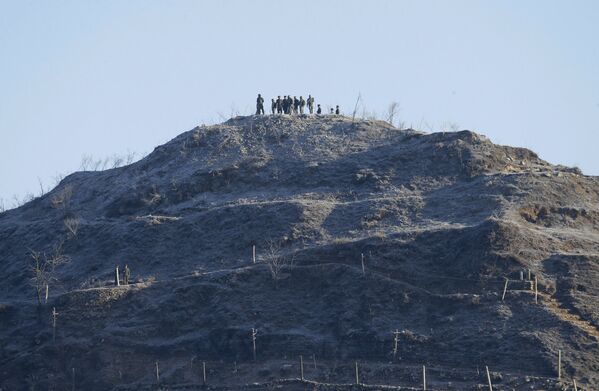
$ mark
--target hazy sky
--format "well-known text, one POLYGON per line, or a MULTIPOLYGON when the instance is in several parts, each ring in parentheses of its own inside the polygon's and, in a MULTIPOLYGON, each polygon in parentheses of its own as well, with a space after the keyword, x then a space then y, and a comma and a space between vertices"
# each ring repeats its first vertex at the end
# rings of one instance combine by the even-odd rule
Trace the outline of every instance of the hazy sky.
POLYGON ((236 111, 246 115, 253 111, 257 92, 269 98, 278 94, 313 95, 325 106, 339 104, 344 112, 351 112, 359 91, 367 108, 382 113, 393 100, 401 103, 401 120, 423 130, 440 130, 450 123, 486 134, 495 142, 531 148, 552 163, 580 166, 586 174, 599 175, 599 34, 599 1, 506 1, 276 1, 174 0, 54 1, 0 0, 0 198, 10 207, 12 196, 38 192, 38 177, 48 187, 57 174, 77 171, 83 154, 100 158, 129 151, 146 152, 201 123, 214 123, 236 111))

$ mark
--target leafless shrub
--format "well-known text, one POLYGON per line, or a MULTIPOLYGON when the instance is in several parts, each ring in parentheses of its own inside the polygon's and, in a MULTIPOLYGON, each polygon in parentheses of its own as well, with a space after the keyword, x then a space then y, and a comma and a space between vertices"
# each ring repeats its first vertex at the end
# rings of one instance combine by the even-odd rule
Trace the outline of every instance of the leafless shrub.
POLYGON ((83 155, 81 159, 80 166, 80 170, 82 171, 86 171, 90 168, 92 167, 93 161, 93 157, 90 155, 83 155))
POLYGON ((372 111, 368 110, 364 107, 362 111, 361 118, 361 119, 366 120, 377 120, 378 118, 376 111, 372 111))
POLYGON ((391 125, 394 125, 394 120, 396 116, 399 112, 400 111, 400 107, 399 103, 394 101, 389 105, 386 117, 387 122, 391 125))
POLYGON ((157 204, 161 201, 162 197, 160 193, 158 191, 154 185, 152 192, 148 195, 148 197, 142 199, 143 201, 146 205, 151 206, 157 204))
POLYGON ((65 175, 63 174, 58 174, 54 176, 54 185, 56 186, 64 179, 65 175))
POLYGON ((13 200, 12 207, 13 208, 17 208, 29 202, 34 199, 35 199, 35 196, 31 193, 27 193, 21 198, 20 199, 17 195, 13 195, 12 200, 13 200))
POLYGON ((456 132, 460 130, 460 125, 454 122, 448 121, 442 125, 442 129, 445 131, 451 131, 456 132))
POLYGON ((36 294, 38 305, 42 305, 42 297, 47 286, 56 281, 55 272, 57 267, 69 261, 70 259, 67 255, 63 254, 63 249, 64 239, 60 239, 53 247, 51 253, 40 252, 30 249, 29 250, 32 261, 30 268, 33 275, 32 280, 32 285, 36 290, 36 294))
POLYGON ((64 220, 64 224, 68 231, 72 236, 72 237, 76 237, 80 223, 80 219, 75 217, 69 217, 64 220))
POLYGON ((263 261, 266 263, 273 279, 276 282, 286 276, 282 271, 286 268, 292 266, 293 262, 293 258, 288 257, 283 255, 280 242, 272 240, 268 240, 266 243, 265 250, 262 256, 263 261))
POLYGON ((240 112, 238 107, 233 103, 232 103, 230 107, 230 118, 234 118, 240 116, 240 112))
POLYGON ((80 169, 83 171, 91 170, 96 171, 105 170, 108 168, 116 168, 121 167, 124 165, 128 165, 134 162, 137 155, 137 153, 128 150, 124 155, 120 155, 114 154, 111 156, 103 159, 101 158, 96 160, 90 155, 84 155, 81 160, 80 169))
POLYGON ((120 167, 123 165, 124 159, 123 157, 115 154, 115 155, 112 156, 112 169, 120 167))
POLYGON ((73 194, 73 189, 72 185, 66 185, 61 189, 56 192, 52 197, 50 201, 51 206, 56 209, 61 208, 65 210, 69 208, 71 199, 73 194))
POLYGON ((0 213, 4 212, 5 210, 6 212, 6 207, 4 201, 4 199, 2 198, 0 198, 0 213))
POLYGON ((46 193, 46 189, 44 188, 43 183, 40 177, 37 177, 40 190, 40 195, 39 193, 40 198, 42 196, 46 193))
POLYGON ((102 164, 102 160, 101 159, 96 161, 93 164, 92 168, 94 171, 98 171, 102 164))
POLYGON ((359 105, 361 100, 361 93, 359 93, 355 104, 354 109, 352 113, 352 122, 356 121, 355 120, 356 114, 358 110, 359 105))
POLYGON ((125 164, 128 165, 133 163, 135 159, 136 155, 136 152, 133 152, 128 150, 125 157, 125 164))

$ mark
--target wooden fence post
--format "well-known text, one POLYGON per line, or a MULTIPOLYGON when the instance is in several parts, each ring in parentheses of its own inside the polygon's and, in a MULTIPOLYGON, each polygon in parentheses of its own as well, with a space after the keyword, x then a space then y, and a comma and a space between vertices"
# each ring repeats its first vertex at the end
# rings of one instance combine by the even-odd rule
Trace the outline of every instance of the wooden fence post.
POLYGON ((365 270, 364 255, 365 254, 361 253, 361 264, 362 268, 363 276, 365 276, 365 270))
POLYGON ((156 361, 155 364, 155 372, 157 384, 161 383, 160 382, 159 368, 158 361, 156 361))
POLYGON ((256 247, 254 244, 252 247, 252 258, 254 265, 256 262, 256 247))
POLYGON ((206 369, 206 365, 205 361, 202 362, 203 378, 203 383, 205 386, 207 382, 206 369))
POLYGON ((55 307, 53 307, 52 312, 52 316, 53 334, 53 343, 55 343, 56 335, 56 321, 58 313, 56 312, 55 307))
POLYGON ((422 371, 423 383, 423 390, 426 391, 426 367, 423 365, 422 369, 423 373, 422 371))
POLYGON ((253 358, 255 362, 256 360, 256 341, 257 329, 253 328, 252 329, 252 335, 253 353, 253 358))
POLYGON ((304 370, 303 361, 303 357, 304 356, 300 355, 300 375, 301 381, 304 381, 304 370))
POLYGON ((488 366, 485 366, 486 370, 487 378, 488 379, 489 391, 493 391, 493 389, 490 375, 489 371, 488 366))
POLYGON ((505 278, 505 282, 502 298, 501 300, 504 301, 504 300, 506 293, 508 285, 509 280, 507 279, 509 278, 505 278))
POLYGON ((48 302, 49 294, 49 286, 47 283, 45 286, 45 304, 49 303, 48 302))
POLYGON ((574 391, 578 391, 577 386, 576 380, 574 379, 573 378, 574 391))
POLYGON ((119 269, 118 264, 115 268, 115 284, 116 286, 120 286, 120 282, 119 269))
POLYGON ((359 380, 359 376, 358 367, 357 361, 355 361, 355 371, 356 383, 354 384, 358 385, 360 384, 359 380))
POLYGON ((558 350, 558 379, 561 379, 561 350, 558 350))
POLYGON ((392 334, 394 334, 394 340, 393 357, 395 361, 397 355, 398 349, 399 334, 399 330, 397 328, 396 331, 392 334))

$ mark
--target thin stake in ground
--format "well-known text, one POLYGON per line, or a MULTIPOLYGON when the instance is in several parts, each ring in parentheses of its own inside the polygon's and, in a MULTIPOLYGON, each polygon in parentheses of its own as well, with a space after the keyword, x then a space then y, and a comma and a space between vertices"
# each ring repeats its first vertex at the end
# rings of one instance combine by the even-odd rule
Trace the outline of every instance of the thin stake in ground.
POLYGON ((501 301, 504 301, 508 285, 509 280, 507 279, 509 278, 505 278, 505 283, 504 287, 501 301))
POLYGON ((52 317, 53 335, 53 343, 55 343, 56 335, 56 322, 58 313, 56 311, 55 307, 53 307, 52 312, 52 317))
POLYGON ((205 386, 207 382, 206 369, 206 364, 204 360, 202 363, 203 379, 203 383, 205 386))
POLYGON ((158 385, 160 382, 159 365, 157 360, 155 363, 155 371, 156 381, 158 385))
POLYGON ((493 391, 493 388, 491 380, 490 373, 488 367, 489 366, 485 366, 486 370, 487 378, 488 379, 489 391, 493 391))
POLYGON ((358 385, 360 384, 359 379, 359 373, 357 361, 355 361, 355 379, 356 383, 354 384, 358 385))
POLYGON ((362 268, 363 276, 365 276, 365 268, 364 255, 365 254, 361 253, 361 264, 362 268))
POLYGON ((558 350, 558 379, 561 379, 561 350, 558 350))
POLYGON ((399 336, 400 333, 398 329, 397 329, 393 332, 394 336, 394 340, 393 355, 394 360, 395 360, 398 352, 398 348, 399 336))
POLYGON ((304 381, 304 370, 303 361, 303 357, 304 356, 300 355, 300 377, 301 381, 304 381))
POLYGON ((426 369, 425 365, 423 365, 422 370, 423 386, 423 390, 426 391, 426 369))
POLYGON ((252 343, 253 347, 253 360, 256 361, 256 343, 257 329, 253 328, 251 330, 252 343))

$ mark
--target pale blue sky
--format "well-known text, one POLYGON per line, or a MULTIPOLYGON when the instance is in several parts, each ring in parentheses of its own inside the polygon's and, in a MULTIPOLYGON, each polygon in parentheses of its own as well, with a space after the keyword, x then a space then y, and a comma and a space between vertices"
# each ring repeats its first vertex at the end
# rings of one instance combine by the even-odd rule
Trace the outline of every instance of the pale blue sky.
POLYGON ((258 91, 268 98, 279 94, 312 95, 323 105, 339 104, 344 112, 350 112, 359 91, 368 109, 383 112, 391 101, 401 102, 401 119, 417 128, 440 130, 449 121, 488 135, 495 142, 531 148, 551 163, 580 166, 586 174, 599 175, 599 158, 595 148, 599 138, 599 1, 464 1, 296 1, 119 1, 54 1, 0 0, 0 195, 10 207, 12 196, 38 192, 38 177, 48 186, 57 174, 77 170, 83 154, 104 157, 129 151, 146 152, 198 124, 218 122, 235 108, 243 114, 251 113, 258 91))

